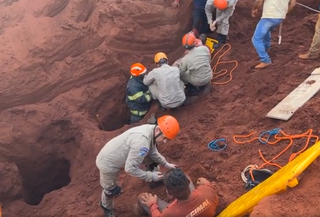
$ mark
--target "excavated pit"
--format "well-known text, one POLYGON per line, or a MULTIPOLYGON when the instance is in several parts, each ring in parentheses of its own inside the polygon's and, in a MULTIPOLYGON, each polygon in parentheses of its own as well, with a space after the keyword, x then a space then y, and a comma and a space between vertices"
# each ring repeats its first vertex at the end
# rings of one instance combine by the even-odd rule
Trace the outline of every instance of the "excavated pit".
POLYGON ((43 161, 37 161, 32 159, 28 159, 22 160, 18 163, 16 163, 20 175, 22 180, 22 190, 23 198, 26 203, 30 205, 38 205, 42 200, 44 195, 53 191, 61 188, 67 186, 71 182, 70 171, 70 161, 66 159, 57 157, 53 154, 43 155, 43 161))

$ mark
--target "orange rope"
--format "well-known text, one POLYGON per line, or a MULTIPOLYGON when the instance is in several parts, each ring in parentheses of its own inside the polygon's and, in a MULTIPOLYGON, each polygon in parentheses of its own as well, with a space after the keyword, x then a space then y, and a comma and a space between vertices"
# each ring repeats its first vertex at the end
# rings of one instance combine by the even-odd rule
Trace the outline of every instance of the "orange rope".
MULTIPOLYGON (((280 136, 279 133, 275 135, 274 136, 274 141, 271 142, 264 138, 260 138, 262 140, 268 144, 270 145, 274 145, 283 140, 289 140, 289 144, 278 154, 270 160, 269 161, 265 159, 263 155, 261 150, 259 148, 259 154, 262 159, 265 162, 257 168, 260 169, 266 166, 266 165, 270 165, 275 166, 281 169, 283 167, 276 163, 271 162, 275 160, 283 154, 291 147, 293 143, 293 139, 298 139, 302 138, 307 137, 307 139, 306 143, 303 148, 299 151, 295 153, 291 154, 290 159, 289 157, 288 163, 290 162, 297 156, 306 150, 310 142, 311 138, 314 138, 318 143, 319 137, 317 136, 312 134, 314 130, 310 129, 304 133, 300 134, 293 135, 289 135, 285 133, 281 130, 279 132, 284 136, 280 136)), ((233 139, 235 143, 239 144, 243 144, 252 142, 257 139, 258 141, 259 137, 254 137, 245 141, 238 141, 237 138, 249 138, 256 134, 256 131, 246 135, 237 135, 233 136, 233 139)), ((254 168, 250 168, 250 174, 253 181, 254 179, 252 172, 254 168)))
POLYGON ((224 44, 219 50, 219 51, 215 53, 211 59, 212 72, 213 76, 212 80, 211 81, 212 84, 220 85, 229 83, 232 79, 233 78, 232 75, 233 71, 237 68, 238 64, 238 61, 235 60, 223 61, 221 59, 226 53, 230 51, 231 47, 231 45, 229 44, 224 44), (216 72, 219 65, 220 64, 227 64, 229 63, 233 63, 236 65, 229 71, 229 78, 227 81, 221 82, 214 82, 213 80, 225 75, 228 73, 228 70, 227 69, 223 69, 217 72, 216 72), (212 64, 213 60, 217 57, 217 55, 226 47, 228 47, 218 58, 215 65, 213 67, 212 64))

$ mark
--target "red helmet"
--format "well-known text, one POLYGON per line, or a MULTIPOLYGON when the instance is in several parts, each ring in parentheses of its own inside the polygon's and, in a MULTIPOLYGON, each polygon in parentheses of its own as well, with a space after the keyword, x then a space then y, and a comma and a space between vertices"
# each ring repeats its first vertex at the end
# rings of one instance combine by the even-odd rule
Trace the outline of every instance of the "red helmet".
POLYGON ((196 38, 193 32, 188 32, 190 33, 185 34, 182 39, 182 44, 186 49, 190 49, 190 48, 194 47, 196 40, 196 38))
POLYGON ((161 131, 165 137, 171 140, 175 138, 179 132, 180 129, 178 121, 172 116, 168 115, 164 115, 164 116, 158 118, 157 122, 159 127, 161 131))
POLYGON ((132 76, 139 76, 145 73, 146 73, 147 70, 145 66, 140 63, 134 63, 131 67, 130 72, 132 76))

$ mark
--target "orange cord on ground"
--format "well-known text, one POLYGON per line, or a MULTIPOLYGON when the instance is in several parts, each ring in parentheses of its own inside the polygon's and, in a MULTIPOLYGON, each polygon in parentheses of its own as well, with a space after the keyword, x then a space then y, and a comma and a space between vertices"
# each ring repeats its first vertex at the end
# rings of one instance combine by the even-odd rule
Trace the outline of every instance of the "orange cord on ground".
POLYGON ((224 44, 213 56, 211 59, 212 72, 213 76, 211 83, 216 85, 220 85, 229 83, 232 79, 232 75, 233 71, 237 68, 238 64, 239 63, 235 60, 222 61, 221 58, 231 49, 231 45, 229 44, 224 44), (217 72, 217 68, 219 64, 226 64, 228 63, 233 63, 236 65, 229 71, 229 78, 227 81, 221 82, 214 82, 213 80, 225 75, 228 73, 228 70, 227 69, 223 69, 217 72), (224 50, 225 47, 228 47, 218 58, 216 63, 213 67, 212 64, 213 60, 215 59, 222 50, 224 50))
MULTIPOLYGON (((275 163, 272 162, 282 155, 284 153, 291 147, 293 143, 293 139, 297 139, 307 137, 307 140, 305 146, 299 151, 291 155, 288 161, 288 163, 292 161, 296 156, 300 154, 307 149, 308 146, 312 137, 313 138, 318 142, 319 138, 318 136, 312 134, 313 131, 314 130, 310 129, 304 133, 295 135, 289 135, 280 130, 279 133, 275 135, 274 136, 274 141, 271 142, 264 138, 260 138, 262 140, 268 144, 270 145, 274 145, 283 140, 289 140, 289 144, 277 155, 270 160, 269 161, 265 159, 260 149, 259 150, 259 154, 262 159, 265 162, 256 169, 260 169, 266 166, 266 165, 270 165, 275 166, 279 168, 283 168, 279 164, 275 163), (278 134, 282 134, 282 136, 278 134)), ((256 132, 253 132, 247 135, 237 135, 233 136, 233 139, 235 143, 239 144, 243 144, 252 142, 257 139, 258 141, 259 137, 254 137, 246 141, 238 141, 237 138, 249 138, 253 136, 256 132)), ((250 168, 250 174, 253 181, 254 179, 252 172, 254 168, 250 168)))

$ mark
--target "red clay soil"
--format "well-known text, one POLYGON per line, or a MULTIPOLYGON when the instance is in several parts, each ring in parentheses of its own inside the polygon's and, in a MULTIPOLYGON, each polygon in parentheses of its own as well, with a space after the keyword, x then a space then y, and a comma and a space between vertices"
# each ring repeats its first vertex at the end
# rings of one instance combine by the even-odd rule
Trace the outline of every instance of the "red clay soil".
MULTIPOLYGON (((182 2, 180 9, 171 9, 171 1, 91 0, 0 0, 0 45, 1 49, 0 112, 0 199, 5 217, 88 216, 102 216, 99 204, 101 190, 98 171, 95 165, 95 157, 104 144, 113 137, 127 129, 128 111, 124 103, 124 87, 129 76, 128 69, 133 62, 141 62, 152 68, 153 55, 159 51, 167 52, 172 62, 183 53, 180 43, 182 35, 190 29, 192 3, 182 2), (99 120, 106 131, 100 130, 99 120)), ((273 35, 274 43, 271 52, 273 63, 269 68, 260 71, 250 70, 259 61, 251 42, 251 37, 259 18, 251 18, 250 11, 252 0, 241 0, 231 21, 230 43, 233 48, 225 58, 238 61, 239 65, 235 71, 231 82, 225 85, 215 85, 212 93, 193 105, 165 113, 175 115, 181 124, 181 132, 176 140, 159 149, 170 161, 180 165, 195 180, 201 176, 216 182, 216 189, 221 199, 218 213, 234 200, 246 192, 239 173, 249 164, 263 164, 257 150, 262 150, 266 158, 270 159, 282 150, 287 144, 262 145, 257 142, 240 145, 233 142, 232 137, 236 134, 245 134, 255 131, 261 132, 279 127, 289 134, 302 133, 311 128, 319 136, 319 121, 318 110, 320 101, 318 94, 296 112, 288 122, 269 119, 264 116, 271 109, 298 85, 307 78, 314 68, 320 65, 315 61, 300 61, 297 56, 300 52, 307 51, 311 42, 317 15, 297 5, 284 23, 282 44, 277 46, 277 29, 273 35), (228 148, 219 153, 208 150, 207 143, 218 138, 227 138, 228 148)), ((252 216, 316 216, 320 197, 320 167, 318 159, 304 173, 299 186, 283 194, 266 198, 253 211, 252 216)), ((132 217, 132 206, 138 193, 149 190, 145 183, 124 174, 119 181, 125 191, 116 201, 117 216, 132 217)), ((304 141, 295 141, 294 146, 276 161, 285 166, 291 153, 302 148, 304 141)), ((318 0, 300 0, 313 8, 318 8, 318 0)), ((231 70, 233 64, 220 66, 231 70)), ((165 197, 161 188, 156 192, 165 197)), ((277 167, 266 167, 274 171, 277 167)), ((229 78, 225 75, 219 81, 229 78)))

